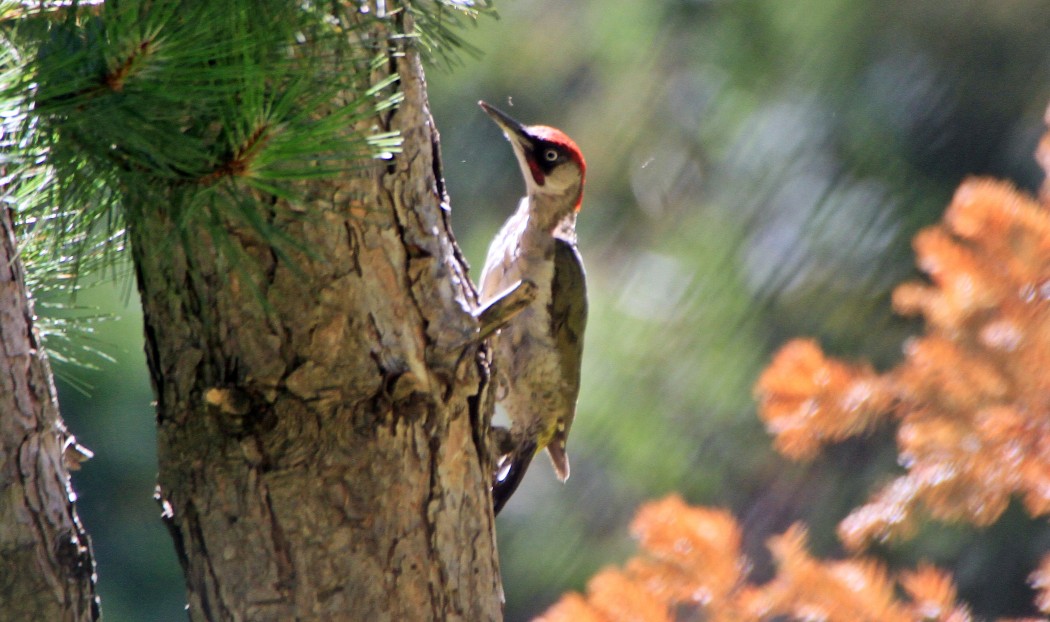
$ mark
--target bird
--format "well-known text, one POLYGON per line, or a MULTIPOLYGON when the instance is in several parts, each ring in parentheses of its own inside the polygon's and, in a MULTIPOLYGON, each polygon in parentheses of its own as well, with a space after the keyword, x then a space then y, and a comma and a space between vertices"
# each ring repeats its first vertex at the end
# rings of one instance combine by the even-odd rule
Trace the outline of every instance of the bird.
POLYGON ((520 483, 535 454, 546 448, 557 478, 564 483, 571 473, 565 444, 574 418, 579 393, 584 334, 588 309, 585 270, 577 245, 576 222, 582 203, 586 163, 576 143, 560 130, 545 125, 524 125, 497 108, 481 101, 478 105, 498 125, 510 143, 524 177, 526 193, 490 245, 480 279, 479 301, 484 307, 519 282, 529 281, 536 285, 536 297, 495 334, 492 347, 496 386, 496 401, 504 408, 511 422, 509 450, 497 459, 492 488, 494 514, 498 514, 520 483))

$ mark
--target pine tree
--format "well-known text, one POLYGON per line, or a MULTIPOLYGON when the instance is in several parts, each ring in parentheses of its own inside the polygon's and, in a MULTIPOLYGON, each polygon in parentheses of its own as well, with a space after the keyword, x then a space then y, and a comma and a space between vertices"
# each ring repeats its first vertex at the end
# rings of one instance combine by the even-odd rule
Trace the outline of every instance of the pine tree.
MULTIPOLYGON (((489 492, 488 428, 492 405, 485 345, 478 339, 474 292, 450 228, 435 130, 429 115, 421 59, 453 63, 459 26, 488 8, 454 0, 324 3, 240 0, 228 2, 109 2, 99 6, 3 7, 5 131, 4 195, 13 197, 23 237, 33 233, 74 269, 101 247, 104 265, 127 247, 143 307, 147 356, 157 401, 159 472, 157 497, 186 577, 191 620, 499 619, 500 587, 489 492)), ((28 566, 0 585, 0 608, 31 590, 28 566)), ((62 596, 45 619, 93 619, 95 612, 62 596)), ((0 531, 18 529, 17 518, 2 516, 0 531)), ((89 572, 76 593, 92 596, 89 572)), ((88 548, 79 563, 91 566, 88 548)))

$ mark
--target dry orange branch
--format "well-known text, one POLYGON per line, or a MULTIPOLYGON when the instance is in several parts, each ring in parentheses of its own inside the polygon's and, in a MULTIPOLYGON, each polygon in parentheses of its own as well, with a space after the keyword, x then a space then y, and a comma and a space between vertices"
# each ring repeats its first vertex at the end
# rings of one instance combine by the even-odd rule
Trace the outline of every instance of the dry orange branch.
POLYGON ((1037 591, 1035 603, 1041 612, 1050 614, 1050 554, 1044 556, 1038 568, 1031 574, 1029 578, 1032 585, 1037 591))
POLYGON ((968 608, 956 601, 956 589, 949 574, 927 565, 893 578, 879 562, 865 558, 825 561, 811 557, 807 550, 805 529, 798 524, 769 542, 777 567, 777 577, 761 586, 747 582, 748 563, 740 551, 741 530, 732 516, 721 510, 690 507, 675 495, 641 507, 631 528, 643 551, 626 563, 624 569, 604 569, 588 585, 587 594, 567 594, 540 618, 540 622, 613 622, 694 619, 716 622, 758 622, 778 620, 819 620, 827 622, 915 622, 919 621, 966 622, 971 619, 968 608))
MULTIPOLYGON (((840 526, 840 536, 847 545, 858 549, 871 540, 907 535, 916 523, 917 509, 924 508, 937 518, 986 525, 997 520, 1012 496, 1019 496, 1032 516, 1050 515, 1050 375, 1041 371, 1050 368, 1050 191, 1037 200, 1000 181, 973 178, 961 184, 941 223, 920 232, 914 241, 918 265, 929 277, 929 283, 905 283, 894 291, 894 307, 900 314, 924 317, 926 333, 904 344, 904 360, 895 368, 879 375, 866 366, 847 364, 826 358, 815 342, 798 340, 784 346, 756 384, 761 415, 781 452, 794 459, 812 458, 824 444, 858 434, 890 416, 898 422, 897 443, 906 473, 877 493, 869 504, 855 511, 840 526)), ((1036 159, 1050 167, 1050 136, 1042 142, 1036 159)))
MULTIPOLYGON (((761 414, 780 452, 794 459, 811 459, 826 444, 860 434, 886 419, 895 419, 901 463, 907 470, 839 524, 839 537, 856 551, 872 540, 907 534, 916 524, 920 505, 938 518, 988 525, 1000 516, 1012 496, 1019 496, 1032 516, 1050 515, 1050 236, 1050 178, 1036 200, 1004 182, 974 178, 961 184, 941 223, 919 233, 914 242, 919 267, 930 277, 928 282, 902 284, 893 294, 898 313, 923 316, 926 332, 904 344, 904 361, 881 375, 865 364, 850 364, 827 358, 815 341, 794 340, 781 349, 755 385, 761 414)), ((972 618, 949 573, 925 564, 895 576, 879 562, 865 557, 826 561, 809 556, 805 529, 798 524, 768 542, 778 574, 761 586, 748 582, 749 561, 741 554, 741 529, 729 513, 690 506, 674 496, 642 506, 631 528, 643 550, 622 569, 605 569, 589 583, 586 595, 568 594, 540 619, 546 622, 695 619, 719 622, 774 621, 969 622, 972 618)), ((1050 558, 1048 554, 1030 577, 1040 611, 1050 614, 1050 558)), ((1036 157, 1050 175, 1050 132, 1041 143, 1036 157)))

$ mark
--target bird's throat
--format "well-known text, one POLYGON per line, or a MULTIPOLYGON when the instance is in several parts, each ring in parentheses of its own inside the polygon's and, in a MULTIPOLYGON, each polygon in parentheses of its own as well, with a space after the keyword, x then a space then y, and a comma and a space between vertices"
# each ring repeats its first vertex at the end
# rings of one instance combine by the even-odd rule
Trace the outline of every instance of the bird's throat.
POLYGON ((518 209, 525 209, 528 214, 528 227, 541 231, 549 235, 566 239, 575 240, 576 211, 571 197, 567 193, 563 195, 533 192, 523 200, 523 205, 518 209), (564 234, 572 231, 572 238, 566 238, 564 234))

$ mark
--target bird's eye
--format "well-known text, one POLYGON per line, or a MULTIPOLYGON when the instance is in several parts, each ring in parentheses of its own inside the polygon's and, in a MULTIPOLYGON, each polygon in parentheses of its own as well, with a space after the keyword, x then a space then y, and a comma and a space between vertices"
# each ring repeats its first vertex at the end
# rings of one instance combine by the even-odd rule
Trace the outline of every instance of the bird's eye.
POLYGON ((559 157, 559 153, 554 149, 547 149, 544 153, 544 158, 549 162, 553 162, 557 161, 559 157))

